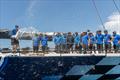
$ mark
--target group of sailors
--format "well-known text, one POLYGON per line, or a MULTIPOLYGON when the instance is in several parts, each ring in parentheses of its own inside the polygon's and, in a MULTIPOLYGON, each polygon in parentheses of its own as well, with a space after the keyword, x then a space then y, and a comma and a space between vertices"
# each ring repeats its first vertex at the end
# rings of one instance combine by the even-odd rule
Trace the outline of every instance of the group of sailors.
MULTIPOLYGON (((95 34, 89 31, 87 32, 83 32, 79 34, 78 32, 73 33, 71 32, 65 33, 61 33, 57 32, 59 33, 53 35, 52 38, 55 45, 55 52, 60 53, 68 53, 72 52, 73 54, 73 52, 80 53, 91 53, 94 52, 95 54, 97 50, 99 54, 100 53, 104 52, 106 53, 114 51, 116 53, 117 53, 120 47, 120 34, 117 34, 116 30, 115 32, 114 30, 113 34, 109 34, 107 30, 104 30, 104 35, 101 30, 99 30, 95 32, 97 33, 95 34)), ((42 34, 43 33, 39 34, 34 34, 34 37, 32 38, 33 42, 33 52, 37 53, 38 52, 40 47, 39 47, 40 45, 43 52, 48 52, 48 44, 49 46, 48 40, 48 36, 46 34, 42 34)), ((15 38, 11 38, 11 43, 13 50, 13 52, 16 51, 19 46, 19 40, 15 38)), ((12 32, 12 35, 15 35, 17 32, 19 28, 18 26, 15 26, 15 28, 12 32)))
POLYGON ((106 53, 114 51, 116 53, 117 53, 120 47, 120 35, 115 32, 117 31, 114 31, 112 35, 107 32, 109 31, 105 30, 104 29, 104 33, 103 35, 101 30, 99 30, 95 33, 97 34, 93 34, 92 32, 83 32, 80 34, 77 32, 76 32, 72 34, 71 32, 60 34, 62 33, 57 33, 53 38, 53 40, 55 44, 56 53, 57 52, 68 52, 66 53, 75 52, 73 51, 77 52, 81 53, 81 52, 85 53, 89 52, 90 53, 94 52, 95 54, 97 50, 99 54, 100 53, 106 52, 104 53, 106 53), (110 50, 113 49, 115 50, 110 50))

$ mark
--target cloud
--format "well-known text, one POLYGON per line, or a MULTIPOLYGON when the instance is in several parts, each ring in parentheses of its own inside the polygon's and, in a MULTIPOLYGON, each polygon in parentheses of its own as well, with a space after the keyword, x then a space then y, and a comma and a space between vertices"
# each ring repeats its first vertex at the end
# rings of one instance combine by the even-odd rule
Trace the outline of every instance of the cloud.
POLYGON ((114 12, 113 14, 108 17, 107 22, 104 23, 105 28, 111 33, 114 31, 118 31, 116 32, 120 33, 120 14, 118 12, 114 12))
POLYGON ((28 17, 34 17, 35 15, 34 14, 34 10, 36 3, 37 5, 37 0, 32 0, 29 5, 27 11, 28 17))

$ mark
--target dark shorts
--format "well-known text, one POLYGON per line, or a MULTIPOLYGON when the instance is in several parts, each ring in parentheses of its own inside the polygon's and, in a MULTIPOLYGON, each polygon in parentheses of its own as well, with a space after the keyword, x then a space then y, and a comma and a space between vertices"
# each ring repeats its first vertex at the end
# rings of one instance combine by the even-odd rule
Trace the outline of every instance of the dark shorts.
POLYGON ((80 49, 80 45, 76 44, 75 43, 75 48, 76 50, 80 49))
POLYGON ((68 49, 73 48, 73 44, 67 44, 67 47, 68 49))
POLYGON ((42 51, 46 51, 47 50, 47 46, 42 46, 42 51))
POLYGON ((105 50, 111 50, 111 44, 105 44, 105 50))
POLYGON ((114 50, 117 51, 118 51, 119 47, 118 45, 113 45, 114 50))
POLYGON ((103 44, 97 44, 97 50, 99 51, 103 51, 103 44))
POLYGON ((40 46, 33 46, 33 51, 38 51, 39 47, 40 46))
POLYGON ((103 44, 97 44, 97 49, 103 49, 103 44))
POLYGON ((19 40, 15 39, 16 38, 11 38, 11 45, 19 45, 19 40))
POLYGON ((90 44, 89 47, 90 50, 94 50, 95 48, 94 44, 90 44))

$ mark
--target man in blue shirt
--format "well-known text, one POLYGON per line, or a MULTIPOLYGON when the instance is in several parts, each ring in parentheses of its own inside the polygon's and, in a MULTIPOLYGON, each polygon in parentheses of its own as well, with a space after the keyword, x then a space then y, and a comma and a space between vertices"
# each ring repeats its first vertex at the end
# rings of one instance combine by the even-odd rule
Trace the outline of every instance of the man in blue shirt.
POLYGON ((104 36, 101 32, 101 30, 98 30, 95 37, 96 41, 97 47, 98 52, 101 53, 101 50, 103 53, 103 42, 104 36))
POLYGON ((68 32, 67 39, 67 51, 69 54, 71 50, 73 54, 73 50, 74 38, 71 32, 68 32))
POLYGON ((80 36, 77 31, 75 34, 74 42, 75 44, 75 51, 78 52, 80 48, 80 36))
POLYGON ((58 33, 54 36, 53 40, 55 44, 55 50, 57 53, 60 52, 61 47, 60 49, 61 41, 61 35, 62 34, 58 33))
POLYGON ((48 52, 47 50, 48 46, 48 39, 47 35, 43 35, 41 38, 41 42, 42 48, 43 53, 48 52))
POLYGON ((19 27, 18 25, 15 25, 15 29, 12 30, 12 35, 16 35, 17 31, 18 33, 19 27))
POLYGON ((35 35, 32 40, 33 40, 33 51, 34 53, 38 53, 40 40, 37 33, 36 35, 35 33, 35 35))
POLYGON ((82 35, 81 39, 82 37, 82 47, 84 51, 83 54, 84 52, 84 54, 88 52, 85 50, 88 50, 88 37, 87 32, 83 32, 82 35))
POLYGON ((61 52, 66 53, 67 47, 67 43, 66 45, 67 40, 66 37, 67 37, 66 33, 63 33, 61 37, 61 52))
POLYGON ((17 25, 15 25, 15 29, 13 29, 11 35, 11 39, 12 51, 14 53, 16 53, 19 47, 19 41, 15 36, 19 29, 19 26, 17 25))
POLYGON ((91 54, 93 50, 95 54, 96 52, 95 51, 95 47, 96 41, 94 36, 93 33, 89 32, 91 33, 88 33, 89 42, 88 40, 89 43, 88 44, 90 52, 91 54))
POLYGON ((104 30, 104 40, 105 52, 107 53, 109 49, 109 53, 111 50, 111 40, 112 38, 110 34, 109 35, 107 30, 104 30))
POLYGON ((120 42, 120 35, 117 34, 115 30, 113 33, 113 46, 115 53, 117 53, 119 48, 120 42))

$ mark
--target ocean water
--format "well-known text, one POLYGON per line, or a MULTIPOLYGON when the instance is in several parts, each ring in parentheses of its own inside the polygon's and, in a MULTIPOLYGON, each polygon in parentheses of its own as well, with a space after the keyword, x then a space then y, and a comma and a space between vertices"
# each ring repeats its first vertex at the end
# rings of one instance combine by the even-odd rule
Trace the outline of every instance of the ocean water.
MULTIPOLYGON (((9 39, 0 39, 0 48, 11 48, 11 40, 9 39)), ((19 40, 20 47, 23 48, 28 47, 32 48, 32 40, 19 40)), ((54 48, 55 45, 54 44, 52 41, 48 41, 48 47, 53 48, 54 48)))

